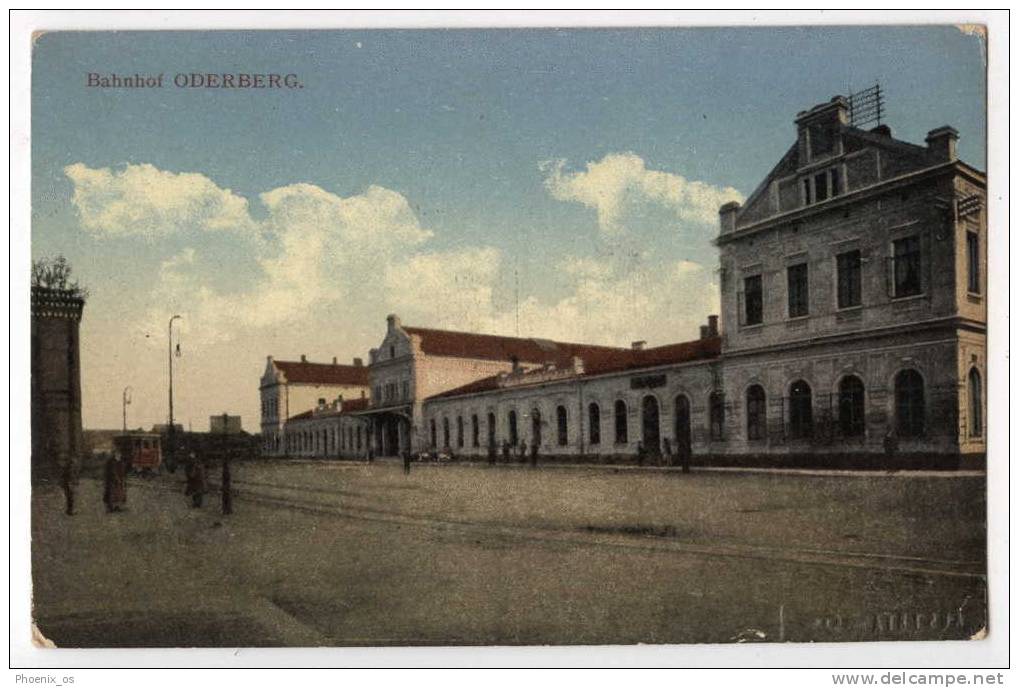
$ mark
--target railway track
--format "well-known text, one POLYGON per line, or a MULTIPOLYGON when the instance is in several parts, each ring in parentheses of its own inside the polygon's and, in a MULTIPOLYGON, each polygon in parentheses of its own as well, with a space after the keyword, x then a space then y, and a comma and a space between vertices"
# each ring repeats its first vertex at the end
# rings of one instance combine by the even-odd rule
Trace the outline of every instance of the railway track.
MULTIPOLYGON (((803 547, 753 545, 744 543, 698 542, 684 540, 672 535, 641 534, 637 532, 612 532, 611 528, 583 528, 542 524, 524 525, 413 513, 361 504, 363 494, 344 490, 310 486, 278 485, 260 481, 234 479, 234 498, 269 507, 352 521, 420 528, 460 535, 567 546, 612 548, 620 550, 719 558, 733 558, 826 567, 851 568, 905 574, 986 580, 984 562, 803 547), (313 499, 309 495, 329 497, 334 499, 313 499)), ((181 487, 160 482, 139 483, 149 488, 175 492, 181 487)), ((210 491, 218 491, 218 484, 210 483, 210 491)))

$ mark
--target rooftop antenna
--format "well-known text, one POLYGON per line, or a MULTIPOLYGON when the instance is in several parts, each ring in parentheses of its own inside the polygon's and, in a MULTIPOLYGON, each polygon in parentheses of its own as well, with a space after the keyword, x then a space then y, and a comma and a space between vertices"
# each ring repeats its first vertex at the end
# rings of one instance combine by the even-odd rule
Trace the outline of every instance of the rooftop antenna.
POLYGON ((884 111, 884 96, 880 84, 876 82, 874 86, 850 94, 848 98, 850 125, 861 128, 865 125, 871 124, 880 125, 884 111))

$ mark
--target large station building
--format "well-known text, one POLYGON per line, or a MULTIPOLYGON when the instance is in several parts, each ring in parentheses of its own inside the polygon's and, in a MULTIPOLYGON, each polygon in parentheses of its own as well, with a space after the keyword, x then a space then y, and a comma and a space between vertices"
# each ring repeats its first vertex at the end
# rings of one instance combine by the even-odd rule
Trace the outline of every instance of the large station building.
POLYGON ((281 382, 271 360, 263 381, 263 432, 275 433, 266 450, 283 455, 336 456, 393 455, 404 450, 484 457, 505 446, 537 448, 544 460, 630 460, 642 449, 652 457, 686 443, 697 463, 795 465, 958 465, 962 458, 979 460, 985 451, 986 309, 986 180, 984 174, 956 158, 957 131, 947 126, 929 131, 924 147, 895 139, 887 125, 864 129, 851 124, 848 99, 837 97, 795 117, 796 139, 743 205, 728 203, 719 212, 721 318, 709 316, 697 340, 661 346, 610 347, 409 327, 391 314, 381 346, 371 351, 366 374, 300 408, 290 401, 292 415, 279 413, 281 382), (278 401, 265 406, 267 389, 278 401))

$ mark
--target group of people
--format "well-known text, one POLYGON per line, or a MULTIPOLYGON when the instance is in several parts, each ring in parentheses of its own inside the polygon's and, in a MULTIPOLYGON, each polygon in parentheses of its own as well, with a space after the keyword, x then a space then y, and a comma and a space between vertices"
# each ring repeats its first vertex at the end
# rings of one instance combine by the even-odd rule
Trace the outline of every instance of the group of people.
MULTIPOLYGON (((115 450, 104 465, 104 481, 103 500, 107 513, 125 511, 127 499, 127 482, 128 466, 119 452, 115 450)), ((186 481, 185 495, 190 497, 192 508, 202 508, 204 497, 209 491, 205 463, 192 452, 189 457, 185 471, 186 481)), ((230 459, 225 457, 222 462, 222 470, 220 484, 222 514, 227 515, 232 514, 232 481, 230 459)), ((68 462, 62 469, 61 484, 65 495, 66 513, 71 516, 74 512, 74 487, 76 482, 72 465, 68 462)))

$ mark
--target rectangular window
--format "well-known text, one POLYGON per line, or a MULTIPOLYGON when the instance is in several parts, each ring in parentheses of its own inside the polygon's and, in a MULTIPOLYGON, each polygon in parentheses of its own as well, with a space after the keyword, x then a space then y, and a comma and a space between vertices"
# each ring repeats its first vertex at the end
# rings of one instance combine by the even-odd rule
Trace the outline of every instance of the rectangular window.
POLYGON ((858 306, 862 304, 861 253, 858 249, 837 255, 837 305, 839 309, 843 309, 858 306))
POLYGON ((829 171, 831 196, 834 197, 840 195, 841 191, 841 182, 839 170, 838 168, 831 168, 829 171))
POLYGON ((920 239, 917 234, 894 241, 892 255, 893 271, 893 294, 895 298, 916 295, 922 293, 921 278, 921 258, 920 239))
POLYGON ((979 237, 977 233, 973 232, 967 232, 967 246, 968 292, 975 294, 980 294, 980 264, 979 237))
POLYGON ((787 267, 788 291, 788 313, 790 318, 806 316, 809 312, 808 273, 808 267, 806 263, 787 267))
POLYGON ((813 202, 811 190, 811 181, 809 177, 802 179, 804 205, 809 205, 813 202))
POLYGON ((745 325, 755 325, 763 322, 763 300, 762 275, 755 275, 744 278, 744 293, 745 325))
POLYGON ((823 172, 814 176, 814 183, 815 199, 817 203, 825 200, 828 198, 828 188, 827 186, 828 176, 827 172, 823 172))

